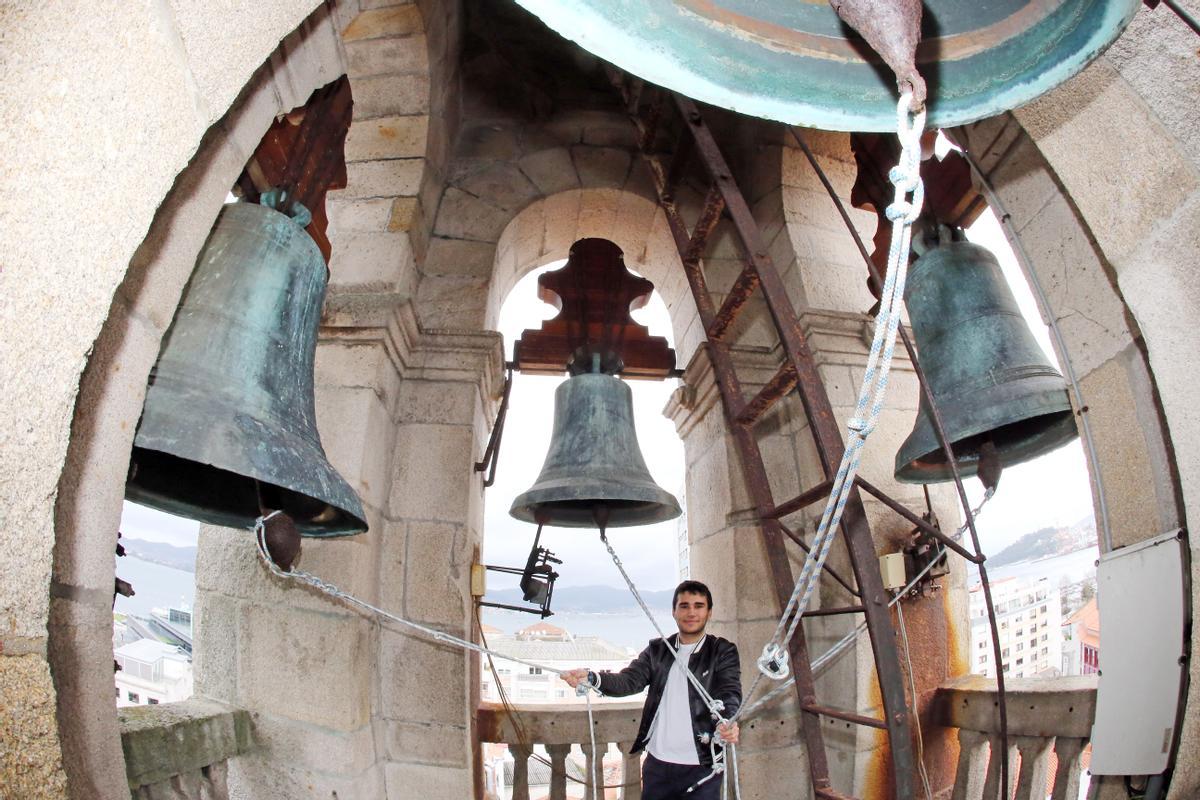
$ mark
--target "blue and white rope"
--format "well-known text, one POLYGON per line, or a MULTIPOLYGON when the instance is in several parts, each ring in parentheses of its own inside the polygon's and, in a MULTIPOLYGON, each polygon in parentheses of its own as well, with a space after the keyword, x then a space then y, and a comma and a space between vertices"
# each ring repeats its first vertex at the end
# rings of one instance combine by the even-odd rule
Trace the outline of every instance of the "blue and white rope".
POLYGON ((810 552, 771 639, 764 647, 758 662, 760 675, 783 681, 790 675, 787 647, 807 609, 834 539, 860 465, 863 446, 875 427, 883 406, 901 316, 913 225, 919 217, 924 198, 924 188, 920 177, 921 141, 926 113, 910 114, 911 94, 901 96, 897 107, 898 131, 901 147, 900 161, 887 175, 895 188, 895 197, 885 212, 893 226, 887 269, 871 347, 854 414, 847 422, 848 440, 810 552))

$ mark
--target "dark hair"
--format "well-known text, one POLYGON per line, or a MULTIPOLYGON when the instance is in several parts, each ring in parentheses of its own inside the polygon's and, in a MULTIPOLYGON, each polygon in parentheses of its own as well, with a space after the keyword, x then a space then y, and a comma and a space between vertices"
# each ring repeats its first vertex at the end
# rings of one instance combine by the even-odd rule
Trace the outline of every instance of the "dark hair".
POLYGON ((704 583, 694 580, 685 580, 678 585, 674 592, 672 603, 672 611, 677 604, 680 594, 685 593, 704 595, 711 610, 713 604, 712 595, 709 589, 704 583))

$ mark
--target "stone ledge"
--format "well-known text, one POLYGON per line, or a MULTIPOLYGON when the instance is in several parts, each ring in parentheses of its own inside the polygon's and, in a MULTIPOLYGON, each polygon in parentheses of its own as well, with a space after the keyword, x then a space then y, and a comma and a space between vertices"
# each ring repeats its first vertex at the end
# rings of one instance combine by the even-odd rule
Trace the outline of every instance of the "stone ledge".
POLYGON ((250 750, 252 746, 251 721, 247 711, 212 700, 195 698, 181 702, 159 705, 130 707, 117 710, 129 786, 134 791, 143 786, 159 783, 220 763, 250 750))
MULTIPOLYGON (((1009 736, 1089 738, 1094 718, 1098 675, 1044 679, 1009 679, 1005 681, 1009 736)), ((1000 731, 996 684, 993 679, 972 675, 963 677, 938 688, 934 705, 935 719, 945 726, 996 734, 1000 731)))

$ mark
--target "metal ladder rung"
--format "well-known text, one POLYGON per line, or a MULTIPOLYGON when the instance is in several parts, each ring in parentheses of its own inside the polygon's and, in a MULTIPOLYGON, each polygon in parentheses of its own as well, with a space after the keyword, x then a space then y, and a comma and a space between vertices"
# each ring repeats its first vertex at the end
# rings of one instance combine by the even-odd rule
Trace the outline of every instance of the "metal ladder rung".
POLYGON ((758 393, 751 401, 745 404, 737 416, 737 422, 745 426, 750 426, 755 423, 777 402, 793 390, 797 381, 796 370, 790 362, 785 362, 773 377, 758 393))
POLYGON ((858 613, 865 613, 865 606, 861 605, 854 605, 850 606, 845 606, 814 609, 805 611, 802 617, 806 618, 810 617, 840 615, 858 613))
POLYGON ((849 723, 886 730, 888 726, 884 720, 859 714, 841 709, 813 704, 804 704, 800 707, 806 712, 841 720, 849 723))
POLYGON ((820 500, 827 498, 832 487, 832 482, 827 480, 803 492, 795 497, 775 506, 770 516, 778 519, 800 510, 820 500))
POLYGON ((718 341, 722 339, 739 314, 752 293, 757 289, 760 283, 760 277, 758 271, 747 265, 741 272, 728 293, 724 302, 706 331, 709 338, 718 341))

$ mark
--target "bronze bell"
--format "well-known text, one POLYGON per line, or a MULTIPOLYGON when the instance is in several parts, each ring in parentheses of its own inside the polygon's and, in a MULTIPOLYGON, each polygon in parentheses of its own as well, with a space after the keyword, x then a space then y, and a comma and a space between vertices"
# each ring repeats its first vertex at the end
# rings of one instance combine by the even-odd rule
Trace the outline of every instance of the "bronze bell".
MULTIPOLYGON (((990 441, 1003 467, 1019 463, 1054 450, 1078 435, 1064 377, 1048 362, 1024 320, 993 253, 969 242, 952 242, 934 248, 913 263, 905 293, 916 348, 962 476, 974 475, 979 468, 980 448, 990 441)), ((951 480, 951 473, 930 418, 923 393, 915 427, 896 455, 895 479, 913 484, 951 480)))
POLYGON ((514 500, 509 513, 520 520, 561 527, 621 527, 653 524, 680 516, 681 510, 675 497, 657 485, 649 473, 636 438, 630 388, 619 377, 599 371, 598 360, 596 370, 568 378, 556 390, 552 438, 541 473, 533 486, 514 500))
MULTIPOLYGON (((141 419, 135 438, 125 496, 133 501, 207 523, 252 528, 262 509, 280 509, 293 518, 302 536, 319 537, 346 535, 367 529, 358 495, 327 461, 315 424, 314 359, 327 273, 322 253, 304 229, 310 217, 302 206, 292 205, 293 218, 263 205, 240 202, 224 206, 205 245, 151 375, 141 419)), ((278 200, 279 194, 268 193, 263 202, 278 200)))

